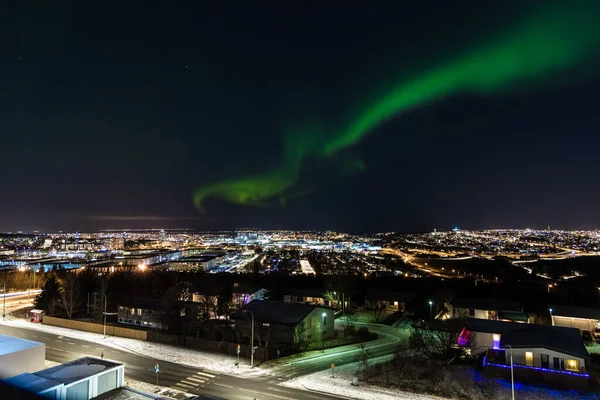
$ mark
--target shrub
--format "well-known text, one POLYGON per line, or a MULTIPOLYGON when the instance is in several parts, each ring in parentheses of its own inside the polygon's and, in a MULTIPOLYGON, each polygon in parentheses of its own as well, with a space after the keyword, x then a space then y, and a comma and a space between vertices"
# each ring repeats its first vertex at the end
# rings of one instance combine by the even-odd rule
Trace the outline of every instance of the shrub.
POLYGON ((369 339, 370 337, 370 333, 367 327, 360 327, 357 332, 357 337, 359 337, 361 339, 369 339))

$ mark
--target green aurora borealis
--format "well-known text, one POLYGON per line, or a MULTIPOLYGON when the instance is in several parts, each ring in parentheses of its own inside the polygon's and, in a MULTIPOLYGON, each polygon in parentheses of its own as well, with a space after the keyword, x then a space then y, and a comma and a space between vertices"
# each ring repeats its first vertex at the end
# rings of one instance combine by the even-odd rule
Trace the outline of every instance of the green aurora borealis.
MULTIPOLYGON (((330 159, 342 151, 355 145, 383 122, 409 110, 461 93, 467 93, 493 95, 514 90, 516 85, 541 83, 558 73, 571 71, 585 60, 598 55, 600 40, 600 3, 592 2, 586 7, 570 7, 568 1, 544 6, 482 45, 473 45, 473 49, 449 60, 445 60, 412 78, 398 77, 397 82, 390 82, 389 91, 373 98, 365 99, 363 106, 353 119, 339 129, 325 129, 323 123, 298 129, 283 129, 285 163, 282 167, 259 175, 222 181, 197 189, 194 193, 194 204, 199 211, 204 211, 203 201, 208 197, 215 197, 235 204, 257 206, 270 205, 275 198, 284 204, 287 199, 294 197, 291 193, 301 177, 303 163, 311 158, 319 160, 330 159)), ((352 171, 363 169, 363 165, 357 160, 352 171)))

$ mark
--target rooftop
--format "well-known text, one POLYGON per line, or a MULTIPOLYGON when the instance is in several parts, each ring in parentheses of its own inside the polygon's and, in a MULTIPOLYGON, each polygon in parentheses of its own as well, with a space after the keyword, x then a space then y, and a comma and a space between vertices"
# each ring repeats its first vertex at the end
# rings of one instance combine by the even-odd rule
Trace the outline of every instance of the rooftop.
POLYGON ((93 357, 85 357, 76 360, 34 373, 34 375, 61 383, 68 384, 82 380, 102 372, 122 365, 122 364, 93 357))
POLYGON ((580 331, 576 328, 571 328, 540 325, 528 325, 522 325, 522 328, 509 331, 505 333, 501 336, 501 346, 509 345, 515 348, 521 348, 542 347, 568 354, 585 358, 590 357, 583 343, 580 331))
POLYGON ((486 299, 464 298, 456 298, 451 301, 452 306, 456 308, 473 309, 497 311, 504 311, 521 312, 523 311, 523 307, 521 303, 512 301, 496 299, 486 299))
POLYGON ((25 349, 45 345, 42 343, 18 338, 4 335, 0 335, 0 356, 20 351, 25 349))
POLYGON ((39 393, 51 388, 57 387, 62 385, 63 383, 45 378, 34 374, 28 373, 22 373, 24 374, 17 375, 5 380, 4 379, 4 383, 35 393, 39 393))
POLYGON ((552 316, 559 316, 577 318, 587 319, 600 320, 600 309, 581 307, 562 306, 556 305, 552 305, 548 307, 552 310, 552 316))
POLYGON ((391 291, 383 289, 378 287, 374 287, 369 290, 366 295, 365 298, 373 300, 389 301, 408 302, 412 301, 416 296, 413 292, 403 292, 391 291))
POLYGON ((509 331, 521 328, 527 324, 515 322, 511 322, 495 320, 490 320, 474 318, 467 318, 465 322, 465 328, 472 332, 493 333, 503 334, 509 331))
POLYGON ((257 321, 266 322, 282 325, 296 326, 299 323, 311 312, 317 307, 325 309, 327 307, 321 307, 307 304, 289 303, 267 300, 254 300, 232 315, 232 319, 248 320, 252 319, 250 313, 245 311, 251 311, 257 321))

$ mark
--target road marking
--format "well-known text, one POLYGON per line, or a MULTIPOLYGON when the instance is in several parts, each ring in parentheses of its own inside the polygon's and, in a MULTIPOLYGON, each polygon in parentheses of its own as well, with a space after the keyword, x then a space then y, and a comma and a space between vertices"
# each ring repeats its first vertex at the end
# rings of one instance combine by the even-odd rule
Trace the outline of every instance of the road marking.
POLYGON ((75 345, 75 343, 68 342, 68 344, 73 345, 75 345))
POLYGON ((86 345, 82 345, 82 347, 88 348, 90 347, 86 345))
POLYGON ((49 347, 47 348, 53 350, 62 352, 65 351, 57 348, 49 347))
POLYGON ((234 387, 232 386, 219 383, 215 382, 214 385, 220 386, 222 387, 226 387, 230 389, 234 389, 234 387))
POLYGON ((62 340, 55 339, 56 342, 58 342, 62 343, 62 340))
POLYGON ((196 387, 192 385, 186 384, 180 382, 176 384, 172 387, 177 387, 181 389, 181 388, 187 391, 188 390, 192 389, 196 389, 196 387))
POLYGON ((194 377, 189 377, 185 379, 184 378, 183 382, 188 381, 199 383, 203 383, 207 380, 206 379, 202 379, 194 377))
POLYGON ((216 375, 212 375, 207 373, 201 372, 199 372, 195 375, 201 375, 206 376, 210 378, 214 378, 215 376, 216 375))
POLYGON ((96 348, 96 350, 103 350, 103 348, 96 348))

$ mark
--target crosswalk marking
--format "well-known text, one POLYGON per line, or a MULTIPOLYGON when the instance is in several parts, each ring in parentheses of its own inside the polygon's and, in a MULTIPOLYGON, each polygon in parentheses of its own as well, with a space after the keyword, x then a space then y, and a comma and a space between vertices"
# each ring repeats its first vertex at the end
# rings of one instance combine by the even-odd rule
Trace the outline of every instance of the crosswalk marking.
POLYGON ((180 382, 174 385, 176 387, 181 387, 185 389, 185 390, 189 390, 190 388, 192 389, 196 387, 194 386, 189 384, 185 384, 185 383, 180 382))
POLYGON ((198 383, 202 383, 206 381, 205 379, 202 379, 194 377, 189 377, 184 380, 185 381, 193 381, 198 383))
POLYGON ((196 389, 204 385, 208 384, 210 380, 216 377, 216 375, 214 375, 202 372, 197 372, 197 373, 182 380, 174 385, 172 387, 177 388, 187 391, 191 389, 196 389))

